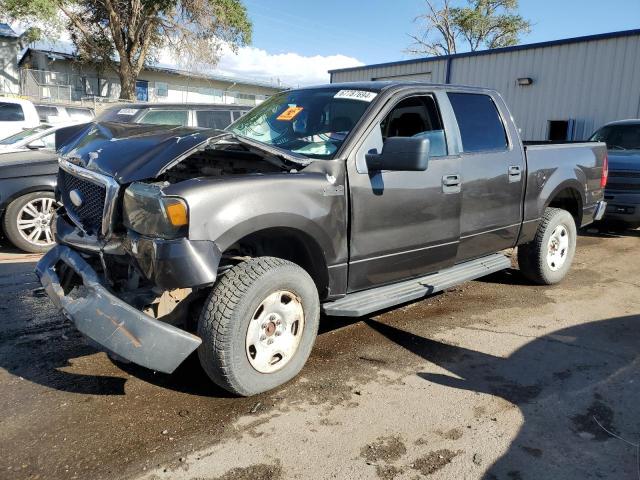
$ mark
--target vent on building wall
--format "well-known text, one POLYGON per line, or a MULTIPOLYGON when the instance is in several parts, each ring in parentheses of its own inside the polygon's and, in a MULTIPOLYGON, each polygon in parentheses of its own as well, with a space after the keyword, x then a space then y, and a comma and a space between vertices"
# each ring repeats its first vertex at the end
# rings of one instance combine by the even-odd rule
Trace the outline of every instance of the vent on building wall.
POLYGON ((520 86, 529 86, 533 84, 533 79, 529 77, 523 77, 517 79, 517 84, 520 86))

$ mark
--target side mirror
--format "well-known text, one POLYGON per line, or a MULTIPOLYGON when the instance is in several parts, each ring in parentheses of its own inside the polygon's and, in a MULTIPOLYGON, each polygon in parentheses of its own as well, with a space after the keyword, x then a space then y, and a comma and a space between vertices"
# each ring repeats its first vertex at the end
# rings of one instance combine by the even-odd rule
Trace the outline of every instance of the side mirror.
POLYGON ((33 150, 37 150, 46 148, 46 146, 43 140, 41 139, 37 139, 33 141, 26 145, 27 148, 33 150))
POLYGON ((427 170, 430 147, 430 140, 427 138, 409 137, 390 137, 386 139, 380 155, 375 148, 365 155, 367 167, 370 171, 390 170, 391 171, 422 171, 427 170))

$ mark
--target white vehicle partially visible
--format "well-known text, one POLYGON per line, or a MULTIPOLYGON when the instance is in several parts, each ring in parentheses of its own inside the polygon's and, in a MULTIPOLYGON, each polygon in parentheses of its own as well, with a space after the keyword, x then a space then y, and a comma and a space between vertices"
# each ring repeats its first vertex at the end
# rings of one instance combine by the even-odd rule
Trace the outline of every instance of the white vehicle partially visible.
POLYGON ((23 130, 8 137, 0 140, 0 154, 16 152, 28 150, 47 150, 52 151, 56 150, 55 132, 60 129, 73 124, 66 123, 53 125, 46 124, 42 124, 35 127, 23 130))
POLYGON ((21 99, 5 97, 0 97, 0 139, 5 138, 26 129, 38 126, 41 123, 35 107, 31 101, 21 99))

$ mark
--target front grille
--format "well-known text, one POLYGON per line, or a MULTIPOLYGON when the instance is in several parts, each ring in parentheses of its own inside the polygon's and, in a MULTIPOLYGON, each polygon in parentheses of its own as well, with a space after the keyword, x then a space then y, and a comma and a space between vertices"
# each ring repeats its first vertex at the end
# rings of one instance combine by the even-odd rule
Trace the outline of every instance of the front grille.
POLYGON ((86 232, 91 235, 97 235, 101 233, 102 222, 106 196, 106 187, 78 177, 60 168, 59 173, 59 183, 62 200, 65 207, 71 218, 86 232), (70 195, 71 190, 76 190, 80 195, 83 201, 80 207, 76 207, 71 200, 70 195))
POLYGON ((613 191, 613 190, 618 191, 640 190, 640 183, 608 183, 606 187, 606 190, 613 191))
POLYGON ((613 171, 609 172, 609 177, 614 178, 640 178, 640 171, 637 172, 633 171, 613 171))

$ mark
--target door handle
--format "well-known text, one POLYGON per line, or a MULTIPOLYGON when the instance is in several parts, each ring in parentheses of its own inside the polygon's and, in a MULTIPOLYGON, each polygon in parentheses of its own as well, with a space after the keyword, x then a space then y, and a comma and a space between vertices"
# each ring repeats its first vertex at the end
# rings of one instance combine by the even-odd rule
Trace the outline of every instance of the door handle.
POLYGON ((444 193, 459 193, 461 190, 461 182, 460 175, 456 174, 449 174, 451 175, 446 175, 442 177, 442 189, 444 193))
POLYGON ((513 183, 518 182, 521 180, 522 176, 521 167, 519 166, 509 166, 508 170, 509 182, 509 183, 513 183))

